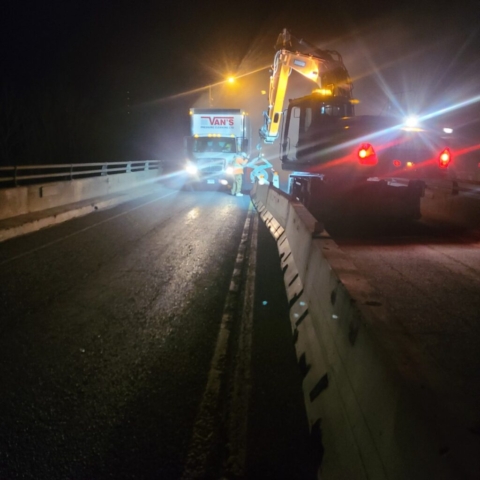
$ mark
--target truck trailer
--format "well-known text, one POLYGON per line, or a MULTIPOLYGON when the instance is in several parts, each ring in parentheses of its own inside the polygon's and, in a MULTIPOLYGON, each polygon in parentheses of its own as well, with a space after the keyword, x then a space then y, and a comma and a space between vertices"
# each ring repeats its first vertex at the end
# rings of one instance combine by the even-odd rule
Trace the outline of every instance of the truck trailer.
POLYGON ((236 155, 250 156, 251 140, 251 131, 249 115, 241 109, 206 109, 190 108, 190 136, 185 137, 185 153, 186 159, 185 170, 188 176, 187 183, 192 186, 200 184, 227 185, 232 181, 232 164, 236 155))

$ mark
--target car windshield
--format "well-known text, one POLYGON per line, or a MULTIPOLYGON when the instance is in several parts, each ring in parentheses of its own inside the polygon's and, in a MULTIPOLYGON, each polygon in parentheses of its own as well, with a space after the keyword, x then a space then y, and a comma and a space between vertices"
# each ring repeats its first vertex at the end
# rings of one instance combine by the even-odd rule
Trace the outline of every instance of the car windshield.
POLYGON ((215 138, 203 137, 201 138, 197 138, 194 140, 193 151, 200 153, 204 152, 229 153, 233 153, 236 151, 235 146, 235 138, 215 138))

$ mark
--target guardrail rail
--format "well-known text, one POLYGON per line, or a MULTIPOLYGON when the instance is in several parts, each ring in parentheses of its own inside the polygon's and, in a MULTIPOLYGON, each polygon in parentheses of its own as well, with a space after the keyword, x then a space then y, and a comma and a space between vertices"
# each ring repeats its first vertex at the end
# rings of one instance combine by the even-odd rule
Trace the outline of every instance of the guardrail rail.
POLYGON ((11 186, 32 185, 36 180, 49 181, 56 181, 60 180, 64 181, 99 176, 105 176, 114 174, 144 171, 157 169, 162 165, 162 161, 158 160, 147 160, 143 161, 115 162, 63 164, 31 165, 7 166, 0 167, 0 188, 10 188, 11 186))

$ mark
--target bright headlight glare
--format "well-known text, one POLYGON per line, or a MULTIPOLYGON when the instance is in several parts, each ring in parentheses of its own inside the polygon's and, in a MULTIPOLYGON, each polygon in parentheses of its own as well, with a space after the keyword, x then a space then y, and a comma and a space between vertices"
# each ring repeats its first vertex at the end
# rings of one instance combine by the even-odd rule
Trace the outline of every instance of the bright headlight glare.
POLYGON ((196 174, 198 171, 198 169, 196 165, 192 164, 188 164, 185 169, 190 174, 196 174))
POLYGON ((405 120, 405 125, 408 127, 417 127, 419 122, 418 117, 413 115, 408 117, 405 120))

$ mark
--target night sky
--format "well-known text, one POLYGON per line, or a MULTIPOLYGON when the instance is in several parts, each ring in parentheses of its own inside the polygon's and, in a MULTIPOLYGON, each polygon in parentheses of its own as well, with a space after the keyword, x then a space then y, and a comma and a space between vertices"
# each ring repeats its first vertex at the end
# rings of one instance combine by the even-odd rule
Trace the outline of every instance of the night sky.
MULTIPOLYGON (((91 116, 108 113, 101 123, 122 124, 121 136, 129 141, 128 154, 143 157, 159 158, 160 150, 174 156, 181 148, 179 138, 186 134, 189 106, 206 106, 207 94, 206 85, 222 81, 228 73, 241 77, 230 91, 223 85, 214 88, 213 95, 217 106, 249 109, 253 118, 260 118, 267 101, 260 91, 268 88, 268 67, 273 60, 275 39, 282 28, 287 27, 295 34, 321 47, 339 50, 354 81, 354 95, 360 99, 358 113, 382 113, 388 109, 392 99, 405 109, 427 112, 470 99, 480 94, 480 44, 479 40, 480 4, 479 0, 463 0, 455 2, 429 2, 424 0, 400 2, 354 0, 322 1, 175 1, 50 1, 46 2, 8 1, 3 5, 1 19, 1 79, 3 95, 22 103, 24 111, 48 94, 50 103, 64 101, 79 109, 79 105, 87 105, 91 116)), ((302 81, 292 81, 290 96, 305 95, 314 85, 302 85, 302 81)), ((81 129, 103 128, 86 120, 81 129)))

